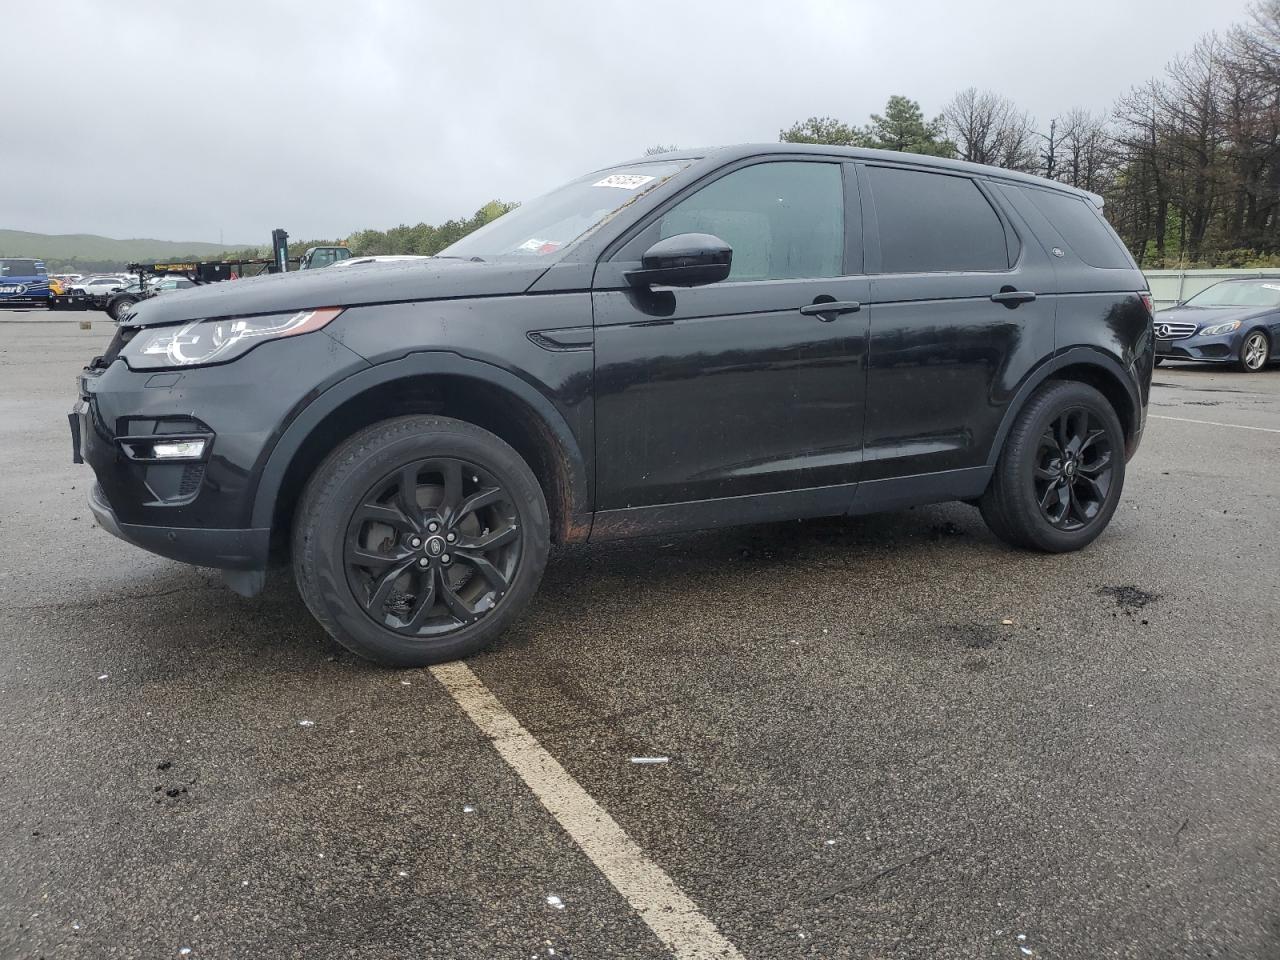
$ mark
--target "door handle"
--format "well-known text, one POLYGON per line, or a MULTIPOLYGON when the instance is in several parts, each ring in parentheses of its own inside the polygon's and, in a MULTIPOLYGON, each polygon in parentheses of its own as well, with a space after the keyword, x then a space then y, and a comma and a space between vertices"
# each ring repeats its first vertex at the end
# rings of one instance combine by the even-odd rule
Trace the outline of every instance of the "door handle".
POLYGON ((811 316, 816 315, 822 322, 832 322, 838 314, 857 312, 861 310, 862 304, 856 301, 817 301, 799 308, 801 315, 811 316))
POLYGON ((1022 303, 1031 302, 1038 298, 1035 292, 1019 290, 1008 288, 991 295, 991 301, 1003 304, 1008 307, 1012 308, 1022 303))

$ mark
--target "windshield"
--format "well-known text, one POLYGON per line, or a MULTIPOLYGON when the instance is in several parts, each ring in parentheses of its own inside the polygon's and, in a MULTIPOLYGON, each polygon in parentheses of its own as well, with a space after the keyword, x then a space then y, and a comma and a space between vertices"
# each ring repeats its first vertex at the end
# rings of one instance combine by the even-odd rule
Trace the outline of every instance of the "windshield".
POLYGON ((441 251, 437 256, 467 259, 478 258, 484 260, 508 257, 547 257, 562 253, 569 245, 609 219, 625 206, 659 185, 689 165, 693 160, 669 161, 637 163, 592 173, 516 208, 441 251))
POLYGON ((43 271, 36 268, 37 261, 26 259, 6 259, 0 261, 0 277, 28 278, 40 275, 43 271))
POLYGON ((1184 305, 1196 307, 1265 307, 1280 306, 1280 278, 1273 282, 1253 282, 1227 281, 1219 282, 1187 300, 1184 305))

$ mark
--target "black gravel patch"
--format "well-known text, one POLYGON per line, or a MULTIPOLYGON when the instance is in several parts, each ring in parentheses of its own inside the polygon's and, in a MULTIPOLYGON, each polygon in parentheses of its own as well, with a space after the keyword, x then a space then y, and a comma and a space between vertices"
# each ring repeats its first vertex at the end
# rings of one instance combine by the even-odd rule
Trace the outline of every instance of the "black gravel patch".
POLYGON ((1159 599, 1159 594, 1145 590, 1135 585, 1122 585, 1118 586, 1106 586, 1098 590, 1099 595, 1109 597, 1115 601, 1117 605, 1129 613, 1145 608, 1149 604, 1159 599))

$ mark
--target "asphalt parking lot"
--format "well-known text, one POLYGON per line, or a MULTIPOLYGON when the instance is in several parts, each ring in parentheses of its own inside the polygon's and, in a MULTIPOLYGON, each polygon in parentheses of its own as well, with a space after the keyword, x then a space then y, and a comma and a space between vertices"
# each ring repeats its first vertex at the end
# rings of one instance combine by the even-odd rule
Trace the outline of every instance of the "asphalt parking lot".
MULTIPOLYGON (((973 508, 954 504, 879 517, 783 524, 575 548, 554 557, 534 608, 496 649, 468 663, 486 687, 744 958, 1276 958, 1280 942, 1280 367, 1254 376, 1204 366, 1157 369, 1149 427, 1112 528, 1087 552, 1053 557, 1016 552, 994 540, 973 508)), ((78 368, 107 342, 111 324, 0 319, 0 957, 662 958, 672 955, 431 672, 376 669, 330 645, 283 576, 252 602, 226 591, 216 574, 149 556, 96 529, 85 503, 91 472, 71 464, 66 421, 78 368)))

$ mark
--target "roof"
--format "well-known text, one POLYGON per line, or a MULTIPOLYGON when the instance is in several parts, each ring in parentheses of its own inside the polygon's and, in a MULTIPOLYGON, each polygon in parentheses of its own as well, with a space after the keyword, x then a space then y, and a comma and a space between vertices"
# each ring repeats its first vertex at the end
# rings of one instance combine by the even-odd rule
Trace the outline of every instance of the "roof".
POLYGON ((1060 191, 1085 198, 1098 207, 1103 206, 1103 198, 1096 194, 1045 178, 1002 168, 959 160, 903 152, 829 145, 778 142, 774 143, 752 143, 697 149, 671 151, 639 158, 631 163, 671 160, 697 160, 704 159, 727 162, 765 154, 774 155, 784 154, 834 156, 873 161, 882 161, 955 171, 1060 191))

